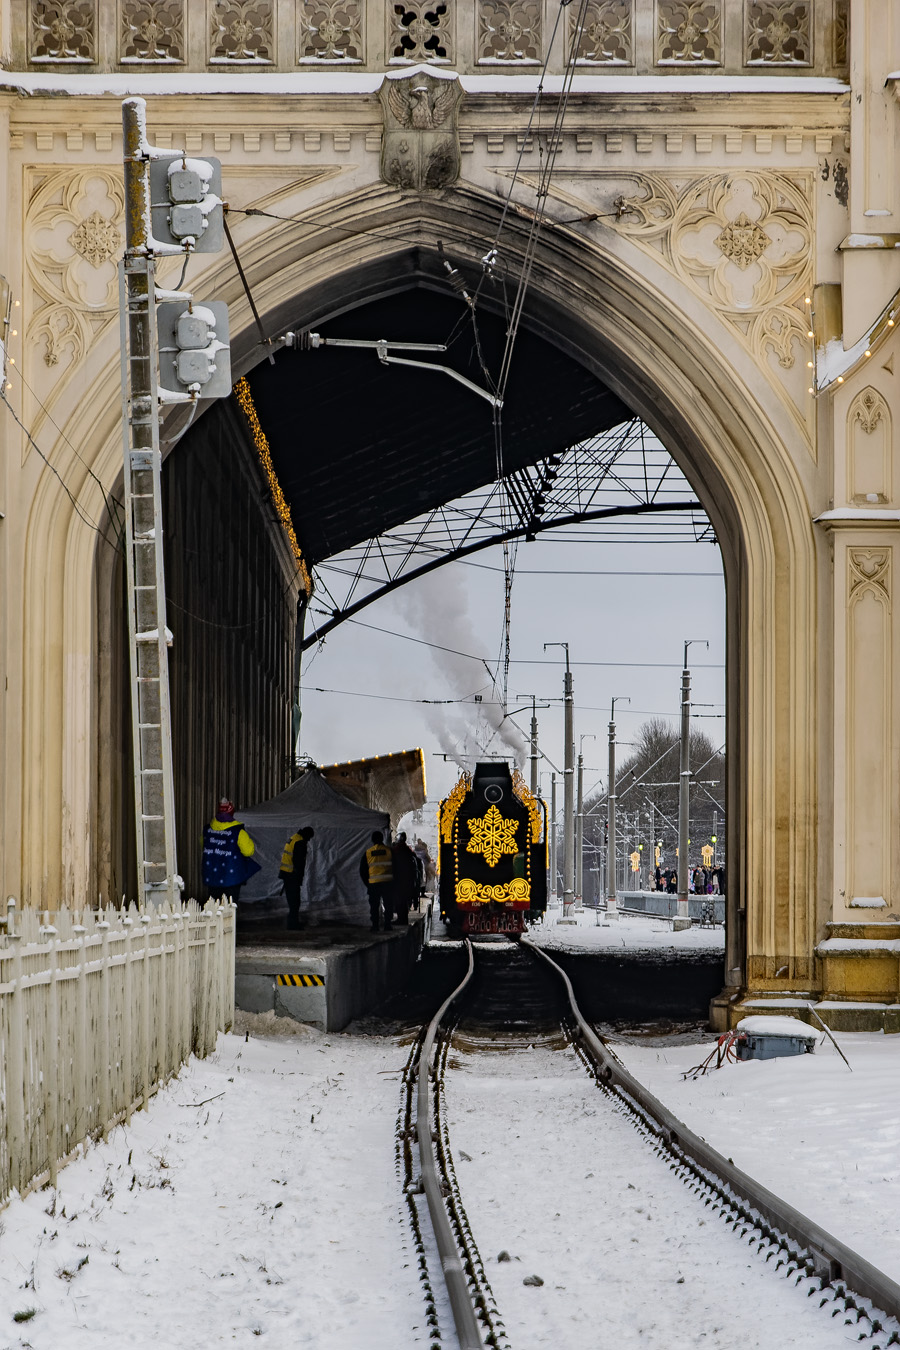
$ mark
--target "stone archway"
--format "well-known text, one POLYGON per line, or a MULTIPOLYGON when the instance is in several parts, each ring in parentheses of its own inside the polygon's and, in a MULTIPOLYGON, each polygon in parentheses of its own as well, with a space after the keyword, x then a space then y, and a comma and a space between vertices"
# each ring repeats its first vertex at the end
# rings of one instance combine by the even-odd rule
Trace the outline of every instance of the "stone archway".
MULTIPOLYGON (((809 452, 793 411, 727 326, 710 319, 709 309, 612 231, 600 231, 588 250, 583 239, 555 231, 543 242, 534 268, 528 325, 593 370, 651 425, 678 459, 713 521, 722 548, 728 594, 729 817, 740 826, 730 832, 729 876, 733 879, 727 961, 730 983, 766 987, 778 978, 806 988, 815 980, 813 950, 821 917, 816 912, 817 873, 816 652, 820 598, 816 582, 823 551, 814 536, 802 469, 809 452)), ((304 287, 268 311, 274 327, 317 325, 362 301, 417 282, 414 263, 402 245, 393 250, 381 240, 378 248, 336 246, 342 260, 304 259, 304 287)), ((497 203, 469 188, 431 200, 408 202, 390 217, 390 228, 408 235, 410 224, 425 240, 438 229, 446 246, 475 264, 496 217, 497 203)), ((385 229, 379 192, 367 194, 374 228, 385 229)), ((510 233, 514 272, 517 247, 524 248, 525 222, 517 221, 510 233)), ((359 199, 348 204, 348 217, 359 223, 359 199)))
MULTIPOLYGON (((651 425, 682 465, 715 525, 722 548, 728 594, 728 721, 731 910, 727 959, 729 984, 768 987, 778 972, 795 987, 812 985, 816 915, 817 682, 817 568, 823 565, 800 468, 806 450, 787 401, 735 334, 690 290, 611 228, 547 229, 534 260, 527 324, 598 374, 651 425)), ((62 887, 56 857, 72 859, 65 880, 76 888, 90 884, 90 860, 83 847, 97 806, 89 800, 92 719, 96 702, 91 575, 98 548, 52 480, 46 477, 35 493, 26 546, 23 755, 44 765, 43 781, 23 801, 23 894, 62 887), (49 680, 42 674, 42 658, 60 625, 66 632, 67 663, 49 680)), ((268 332, 315 324, 366 299, 417 283, 415 245, 432 250, 438 237, 460 258, 475 264, 496 227, 500 202, 481 190, 464 186, 429 197, 409 197, 381 186, 329 202, 330 234, 264 233, 254 221, 235 230, 245 269, 268 332)), ((90 468, 109 491, 118 477, 118 369, 111 334, 89 353, 87 398, 68 392, 78 443, 91 449, 90 468)), ((236 374, 248 370, 262 355, 255 326, 227 261, 215 259, 194 290, 230 300, 236 374)), ((513 271, 525 245, 526 222, 513 215, 503 244, 513 271)))

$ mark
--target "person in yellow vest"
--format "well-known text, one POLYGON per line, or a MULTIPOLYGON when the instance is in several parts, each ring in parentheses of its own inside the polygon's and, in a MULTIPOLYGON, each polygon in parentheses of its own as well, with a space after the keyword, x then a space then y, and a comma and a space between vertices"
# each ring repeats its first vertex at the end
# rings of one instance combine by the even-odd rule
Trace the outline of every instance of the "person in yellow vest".
POLYGON ((372 932, 379 932, 381 910, 383 905, 384 917, 384 931, 390 931, 392 926, 392 890, 393 874, 391 849, 383 841, 383 832, 375 831, 372 835, 372 844, 365 852, 360 862, 360 875, 367 888, 369 902, 372 932))
POLYGON ((286 928, 290 930, 298 930, 306 926, 300 917, 301 891, 306 866, 309 841, 314 837, 314 830, 310 827, 303 827, 293 834, 285 845, 282 856, 279 877, 283 882, 289 910, 286 928))
POLYGON ((202 881, 208 888, 212 898, 231 898, 237 903, 243 883, 261 869, 254 859, 255 843, 239 821, 234 819, 234 805, 228 798, 221 798, 214 817, 204 829, 202 863, 202 881))

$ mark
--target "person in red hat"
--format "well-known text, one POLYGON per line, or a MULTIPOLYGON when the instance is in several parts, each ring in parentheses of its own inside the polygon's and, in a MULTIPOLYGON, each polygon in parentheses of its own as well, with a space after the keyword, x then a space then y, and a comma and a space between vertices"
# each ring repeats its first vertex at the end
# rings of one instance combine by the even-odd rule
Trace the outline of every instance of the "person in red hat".
POLYGON ((237 902, 243 884, 261 868, 254 860, 255 844, 240 822, 234 819, 234 804, 224 796, 219 802, 214 817, 204 830, 202 862, 202 879, 212 898, 230 898, 237 902))

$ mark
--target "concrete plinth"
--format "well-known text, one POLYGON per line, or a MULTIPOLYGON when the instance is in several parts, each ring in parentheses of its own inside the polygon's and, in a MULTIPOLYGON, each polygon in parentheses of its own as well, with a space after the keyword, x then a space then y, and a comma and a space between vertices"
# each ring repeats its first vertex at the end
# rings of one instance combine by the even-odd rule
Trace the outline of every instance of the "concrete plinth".
POLYGON ((235 964, 235 1006, 249 1012, 273 1012, 332 1031, 342 1030, 349 1022, 378 1006, 405 983, 421 951, 425 932, 424 915, 412 913, 408 926, 377 935, 358 928, 323 928, 294 933, 274 930, 238 936, 235 964))
POLYGON ((747 999, 731 1004, 728 1010, 728 1023, 733 1028, 743 1017, 766 1015, 782 1017, 791 1016, 814 1028, 820 1026, 816 1017, 832 1031, 843 1032, 867 1031, 900 1034, 900 1004, 870 1001, 793 999, 773 997, 769 998, 747 999))

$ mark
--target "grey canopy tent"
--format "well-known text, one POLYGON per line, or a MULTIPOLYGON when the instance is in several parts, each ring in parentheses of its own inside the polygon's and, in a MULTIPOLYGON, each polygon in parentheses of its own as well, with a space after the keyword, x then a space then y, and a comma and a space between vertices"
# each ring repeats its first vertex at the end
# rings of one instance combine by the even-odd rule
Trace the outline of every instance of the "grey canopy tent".
POLYGON ((302 911, 313 920, 329 920, 352 924, 369 924, 366 890, 359 874, 360 858, 370 844, 373 830, 389 831, 390 815, 355 804, 331 787, 316 769, 309 769, 277 796, 236 813, 256 843, 255 858, 262 868, 241 888, 240 905, 269 903, 282 894, 282 883, 278 878, 283 848, 290 836, 301 827, 311 826, 316 833, 309 847, 302 896, 302 911))

